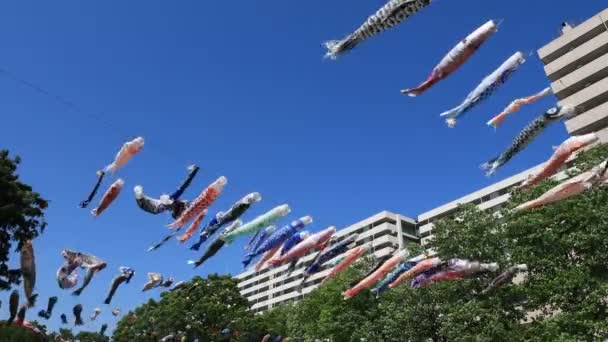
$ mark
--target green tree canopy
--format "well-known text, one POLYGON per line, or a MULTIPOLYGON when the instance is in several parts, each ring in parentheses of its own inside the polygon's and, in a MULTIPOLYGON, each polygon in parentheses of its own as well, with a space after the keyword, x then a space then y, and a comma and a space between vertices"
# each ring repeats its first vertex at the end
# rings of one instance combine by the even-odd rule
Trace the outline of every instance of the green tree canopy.
POLYGON ((42 342, 46 341, 46 335, 43 333, 37 333, 30 329, 20 326, 14 324, 9 326, 8 326, 5 321, 0 322, 0 341, 5 342, 15 342, 30 341, 35 342, 39 341, 42 342))
POLYGON ((109 338, 100 334, 96 332, 92 332, 80 331, 75 337, 75 339, 80 341, 81 342, 108 342, 109 338))
POLYGON ((239 294, 236 280, 229 276, 210 275, 206 278, 195 277, 189 282, 187 288, 173 292, 164 292, 159 302, 152 300, 124 316, 118 323, 113 336, 113 341, 146 341, 152 339, 157 340, 168 335, 182 333, 192 342, 196 337, 201 341, 215 341, 230 340, 231 336, 222 336, 222 330, 230 329, 233 339, 252 340, 251 331, 256 325, 247 300, 239 294))
POLYGON ((7 150, 0 150, 0 289, 6 290, 11 288, 11 284, 18 284, 20 280, 20 269, 9 270, 8 265, 11 241, 17 241, 17 250, 19 250, 24 242, 38 236, 46 226, 43 211, 49 203, 37 193, 33 191, 32 187, 19 181, 19 177, 16 172, 20 161, 19 157, 10 158, 7 150))

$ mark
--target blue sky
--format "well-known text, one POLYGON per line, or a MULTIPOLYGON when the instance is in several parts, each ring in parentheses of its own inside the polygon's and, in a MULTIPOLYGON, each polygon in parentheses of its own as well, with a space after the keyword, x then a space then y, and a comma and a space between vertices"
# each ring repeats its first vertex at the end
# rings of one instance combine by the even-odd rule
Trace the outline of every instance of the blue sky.
MULTIPOLYGON (((140 183, 151 196, 169 192, 183 179, 186 165, 197 163, 202 170, 185 197, 190 198, 221 174, 228 178, 228 186, 211 211, 224 209, 249 191, 260 191, 265 199, 247 214, 246 220, 281 203, 290 203, 293 218, 309 214, 315 218, 314 231, 333 224, 341 228, 385 209, 415 217, 415 215, 544 161, 567 135, 562 123, 553 126, 492 178, 485 178, 478 165, 499 153, 530 119, 555 103, 549 97, 510 117, 497 132, 484 124, 514 98, 533 94, 549 84, 534 51, 558 36, 561 21, 581 22, 605 7, 605 1, 523 0, 503 1, 439 0, 400 26, 367 42, 336 61, 323 60, 322 41, 342 38, 382 5, 383 1, 178 1, 102 1, 94 2, 68 1, 38 2, 24 0, 0 4, 0 67, 79 106, 77 111, 0 73, 0 111, 3 119, 2 146, 23 157, 19 175, 52 202, 47 212, 49 228, 35 243, 41 306, 28 313, 30 320, 52 294, 61 297, 48 327, 57 329, 62 311, 70 317, 73 304, 83 304, 87 318, 97 305, 104 310, 99 321, 85 325, 84 330, 97 330, 104 321, 114 325, 111 308, 119 307, 125 312, 150 298, 158 298, 158 292, 140 293, 147 272, 160 272, 180 280, 213 272, 239 274, 243 241, 239 241, 194 272, 185 261, 199 256, 174 242, 152 254, 145 250, 165 233, 169 217, 148 215, 136 207, 131 188, 140 183), (464 67, 417 99, 401 96, 398 90, 420 83, 444 54, 463 37, 489 19, 504 20, 499 30, 464 67), (126 181, 123 193, 99 219, 77 206, 95 182, 95 171, 110 162, 121 143, 141 134, 146 139, 145 149, 117 174, 126 181), (481 79, 517 50, 533 55, 495 95, 464 117, 455 129, 448 129, 438 114, 460 103, 481 79), (94 254, 106 260, 110 266, 97 276, 79 299, 56 287, 55 272, 62 262, 60 250, 66 247, 94 254), (101 304, 120 265, 130 265, 138 272, 131 284, 120 288, 111 307, 101 304)), ((8 314, 6 303, 0 311, 1 318, 8 314)))

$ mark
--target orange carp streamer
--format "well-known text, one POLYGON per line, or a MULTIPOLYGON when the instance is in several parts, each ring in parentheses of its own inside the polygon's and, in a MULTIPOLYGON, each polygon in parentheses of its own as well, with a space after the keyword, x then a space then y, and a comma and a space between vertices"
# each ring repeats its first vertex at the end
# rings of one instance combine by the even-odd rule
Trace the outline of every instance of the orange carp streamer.
POLYGON ((174 222, 168 225, 169 228, 174 229, 181 228, 210 206, 221 193, 224 187, 227 183, 227 177, 221 176, 206 188, 201 193, 192 203, 174 222))
POLYGON ((605 173, 608 166, 608 161, 604 161, 604 162, 590 170, 563 182, 549 190, 539 197, 530 201, 524 203, 518 206, 513 210, 516 212, 525 211, 545 206, 564 200, 582 193, 599 185, 605 185, 608 181, 608 175, 605 173))
POLYGON ((184 234, 177 238, 181 243, 183 243, 189 239, 196 231, 200 225, 202 221, 207 214, 207 209, 205 209, 195 220, 185 232, 184 234))
POLYGON ((561 144, 555 151, 549 160, 543 165, 541 170, 532 176, 523 183, 521 187, 526 188, 530 187, 539 183, 555 174, 568 159, 575 153, 599 140, 598 136, 594 133, 590 133, 583 135, 570 137, 561 144))
POLYGON ((508 115, 518 112, 523 105, 530 104, 537 101, 551 93, 552 91, 549 86, 541 91, 531 96, 526 97, 517 99, 511 102, 501 113, 497 115, 487 122, 487 125, 496 128, 502 123, 508 115))
POLYGON ((118 179, 113 183, 103 196, 97 208, 93 209, 90 213, 94 216, 98 216, 109 207, 112 202, 117 198, 121 191, 124 183, 123 179, 118 179))

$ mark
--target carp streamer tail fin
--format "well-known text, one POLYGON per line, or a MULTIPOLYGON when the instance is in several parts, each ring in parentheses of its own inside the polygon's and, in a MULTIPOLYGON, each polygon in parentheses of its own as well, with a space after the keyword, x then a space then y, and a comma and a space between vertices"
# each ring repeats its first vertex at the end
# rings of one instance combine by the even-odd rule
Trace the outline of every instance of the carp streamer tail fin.
POLYGON ((329 51, 325 54, 324 58, 333 60, 337 59, 338 53, 339 48, 341 44, 341 40, 331 40, 324 43, 323 42, 323 46, 329 51))
POLYGON ((410 97, 416 97, 420 95, 425 91, 429 89, 432 85, 433 86, 436 81, 434 77, 430 76, 428 79, 418 86, 414 88, 410 88, 401 90, 401 93, 410 97))
POLYGON ((194 244, 190 247, 190 250, 196 251, 200 251, 199 250, 202 244, 202 242, 200 241, 194 244))
POLYGON ((242 261, 244 267, 246 268, 250 264, 254 257, 253 254, 249 253, 251 254, 247 254, 242 261))
POLYGON ((86 199, 78 205, 82 208, 86 208, 90 203, 98 191, 101 184, 105 175, 105 171, 99 170, 101 171, 97 171, 97 176, 98 178, 96 183, 94 187, 91 192, 86 199))
POLYGON ((487 162, 480 165, 480 168, 484 171, 486 172, 486 176, 490 176, 494 174, 496 171, 497 166, 496 165, 498 158, 493 158, 493 159, 487 162))
POLYGON ((35 304, 38 297, 38 294, 32 294, 27 300, 27 304, 28 308, 31 308, 35 306, 37 304, 35 304))

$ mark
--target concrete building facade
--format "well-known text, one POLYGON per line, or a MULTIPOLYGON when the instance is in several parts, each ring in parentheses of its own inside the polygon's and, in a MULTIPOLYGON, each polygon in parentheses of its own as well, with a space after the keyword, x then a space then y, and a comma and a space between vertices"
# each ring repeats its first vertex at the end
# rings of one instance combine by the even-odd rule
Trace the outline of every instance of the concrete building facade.
POLYGON ((545 72, 550 81, 553 92, 562 106, 566 104, 577 107, 578 115, 566 121, 566 127, 570 135, 576 135, 593 132, 598 132, 602 141, 608 142, 608 8, 574 27, 563 22, 561 36, 552 41, 538 50, 538 55, 544 65, 545 72))
MULTIPOLYGON (((252 305, 252 310, 257 313, 267 310, 277 305, 297 301, 316 288, 327 275, 330 270, 324 270, 309 278, 299 292, 298 288, 302 282, 304 268, 311 262, 315 255, 314 251, 302 258, 292 273, 287 275, 288 266, 284 265, 273 269, 268 267, 263 268, 259 271, 247 271, 236 276, 241 294, 247 298, 252 305)), ((416 220, 386 211, 384 211, 336 232, 337 242, 353 234, 360 234, 354 244, 358 245, 369 244, 373 255, 379 258, 392 253, 396 250, 404 248, 409 241, 419 243, 416 227, 416 220)))
MULTIPOLYGON (((577 106, 577 116, 568 119, 565 123, 568 134, 573 135, 597 132, 602 143, 608 142, 608 21, 608 8, 575 27, 563 23, 561 36, 539 49, 538 54, 544 65, 544 70, 551 83, 551 87, 560 105, 577 106)), ((473 203, 483 210, 499 210, 510 200, 511 190, 537 171, 542 165, 538 165, 467 195, 418 215, 415 220, 395 213, 384 211, 336 232, 339 239, 358 233, 357 245, 371 243, 374 256, 381 257, 391 253, 396 249, 402 249, 410 241, 419 242, 428 250, 433 237, 434 222, 455 212, 459 205, 473 203)), ((287 266, 272 269, 266 268, 256 272, 250 271, 237 275, 240 291, 252 304, 252 310, 257 313, 267 310, 277 305, 297 301, 315 289, 328 274, 330 270, 325 270, 309 278, 302 291, 298 291, 304 267, 315 257, 312 253, 302 259, 294 272, 287 276, 287 266)), ((564 169, 568 168, 572 159, 553 177, 558 180, 566 178, 564 169)))

